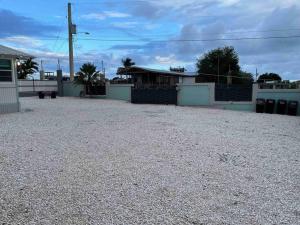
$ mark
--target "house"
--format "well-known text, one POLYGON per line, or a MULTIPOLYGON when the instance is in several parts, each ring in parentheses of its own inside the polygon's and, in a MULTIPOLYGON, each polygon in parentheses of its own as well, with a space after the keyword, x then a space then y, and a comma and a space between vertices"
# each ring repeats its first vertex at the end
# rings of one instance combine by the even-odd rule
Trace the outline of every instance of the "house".
POLYGON ((5 113, 16 112, 20 111, 20 107, 18 94, 18 90, 17 67, 17 62, 20 58, 22 60, 24 59, 33 58, 33 56, 27 54, 11 48, 1 45, 0 46, 0 113, 5 113))
POLYGON ((131 89, 131 103, 154 104, 177 104, 177 84, 181 84, 185 83, 190 84, 195 83, 195 75, 191 75, 183 72, 170 71, 146 68, 142 67, 132 66, 131 67, 119 68, 116 74, 121 76, 122 79, 125 75, 126 79, 121 80, 122 82, 127 81, 132 84, 131 89))
POLYGON ((132 66, 126 68, 122 67, 118 69, 117 74, 117 75, 129 77, 131 78, 129 78, 134 85, 135 89, 140 87, 145 88, 168 87, 174 87, 179 83, 194 83, 196 75, 192 74, 192 75, 182 72, 177 72, 162 70, 145 68, 145 67, 132 66))

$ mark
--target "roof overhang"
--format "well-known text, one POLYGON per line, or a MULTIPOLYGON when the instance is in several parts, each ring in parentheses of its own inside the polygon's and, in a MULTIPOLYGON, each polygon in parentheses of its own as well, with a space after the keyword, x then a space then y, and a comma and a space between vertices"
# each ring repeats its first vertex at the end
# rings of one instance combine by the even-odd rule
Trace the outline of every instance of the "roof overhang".
POLYGON ((31 58, 35 58, 35 57, 31 55, 18 50, 1 45, 0 46, 0 57, 5 58, 21 59, 25 60, 31 58))
POLYGON ((122 67, 118 68, 117 75, 132 75, 134 76, 146 74, 153 75, 165 76, 182 77, 193 77, 195 76, 185 74, 185 73, 176 72, 163 70, 151 69, 142 67, 132 66, 130 67, 122 67))

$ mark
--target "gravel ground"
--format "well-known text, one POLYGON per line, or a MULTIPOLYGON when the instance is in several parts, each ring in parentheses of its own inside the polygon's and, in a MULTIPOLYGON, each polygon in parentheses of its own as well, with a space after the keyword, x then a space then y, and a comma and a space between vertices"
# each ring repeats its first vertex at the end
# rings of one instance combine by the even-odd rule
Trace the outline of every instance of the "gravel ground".
POLYGON ((40 100, 35 98, 21 98, 23 113, 0 115, 0 224, 39 224, 43 225, 66 224, 238 224, 300 224, 300 183, 299 179, 300 125, 300 117, 260 114, 200 108, 150 105, 134 105, 120 101, 66 98, 40 100))

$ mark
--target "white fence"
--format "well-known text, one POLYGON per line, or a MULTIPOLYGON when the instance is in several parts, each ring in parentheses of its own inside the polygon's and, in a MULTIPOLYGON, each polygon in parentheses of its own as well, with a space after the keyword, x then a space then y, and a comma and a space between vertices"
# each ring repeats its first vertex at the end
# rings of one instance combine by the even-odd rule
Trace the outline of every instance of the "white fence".
POLYGON ((5 85, 0 83, 0 114, 2 113, 6 113, 15 112, 19 111, 19 104, 18 100, 17 91, 15 84, 7 84, 5 85))
POLYGON ((57 91, 58 89, 57 85, 57 81, 42 80, 19 80, 18 82, 19 88, 19 92, 20 96, 30 96, 34 95, 38 92, 43 91, 57 91))

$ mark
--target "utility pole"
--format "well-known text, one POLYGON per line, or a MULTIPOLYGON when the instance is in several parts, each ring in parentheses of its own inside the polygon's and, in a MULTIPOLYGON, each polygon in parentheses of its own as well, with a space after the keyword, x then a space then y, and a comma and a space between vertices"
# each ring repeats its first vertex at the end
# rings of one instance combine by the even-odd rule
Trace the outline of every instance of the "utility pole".
POLYGON ((40 80, 44 80, 45 76, 43 64, 43 60, 41 60, 40 66, 41 64, 40 73, 40 80))
POLYGON ((57 70, 61 70, 60 61, 59 57, 58 59, 57 70))
POLYGON ((218 54, 218 84, 219 84, 220 70, 220 58, 218 54))
POLYGON ((69 40, 69 62, 70 76, 70 80, 73 81, 74 79, 74 65, 73 48, 73 34, 76 34, 76 26, 72 24, 72 12, 71 3, 68 3, 68 30, 69 36, 68 34, 69 40))
POLYGON ((258 79, 258 71, 256 67, 256 82, 258 79))
POLYGON ((231 69, 231 65, 229 63, 229 69, 227 79, 227 85, 231 85, 232 83, 231 69))

